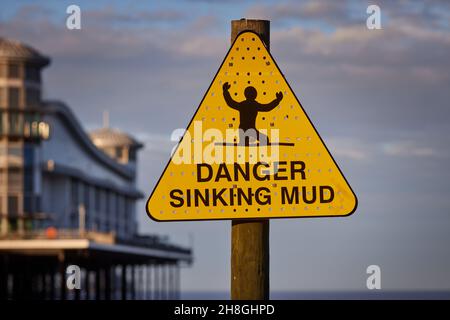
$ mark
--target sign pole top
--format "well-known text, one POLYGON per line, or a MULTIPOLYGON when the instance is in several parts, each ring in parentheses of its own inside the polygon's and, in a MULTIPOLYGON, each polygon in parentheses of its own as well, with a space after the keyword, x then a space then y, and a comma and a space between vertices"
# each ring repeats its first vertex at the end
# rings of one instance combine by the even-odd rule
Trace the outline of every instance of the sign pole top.
POLYGON ((249 19, 243 18, 239 20, 231 20, 231 43, 233 43, 236 38, 241 32, 246 31, 252 31, 258 34, 268 49, 270 48, 270 20, 253 19, 249 19))

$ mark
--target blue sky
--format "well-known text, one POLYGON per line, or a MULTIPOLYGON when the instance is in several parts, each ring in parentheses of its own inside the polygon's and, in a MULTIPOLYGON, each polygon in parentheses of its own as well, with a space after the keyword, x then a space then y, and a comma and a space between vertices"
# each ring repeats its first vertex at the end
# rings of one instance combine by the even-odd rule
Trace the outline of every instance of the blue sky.
MULTIPOLYGON (((101 126, 101 113, 110 110, 111 125, 130 132, 146 144, 139 158, 139 188, 149 194, 167 161, 173 144, 169 140, 171 132, 186 125, 207 89, 229 46, 230 20, 243 17, 271 19, 271 52, 358 196, 359 208, 353 216, 345 219, 302 219, 271 222, 271 286, 273 290, 365 290, 366 266, 377 263, 382 269, 382 287, 387 290, 426 289, 450 289, 450 252, 447 246, 450 239, 450 171, 445 168, 450 159, 449 142, 450 60, 449 3, 444 1, 376 1, 382 12, 382 30, 368 30, 365 26, 367 1, 196 1, 161 2, 119 1, 2 1, 0 8, 0 35, 24 41, 52 58, 52 63, 44 72, 45 98, 65 100, 88 130, 101 126), (77 3, 82 9, 82 31, 70 31, 65 28, 66 6, 77 3)), ((140 231, 170 235, 175 242, 188 243, 191 234, 194 240, 195 260, 193 267, 183 269, 183 288, 187 290, 229 290, 230 222, 155 223, 146 218, 143 201, 138 213, 140 231)))

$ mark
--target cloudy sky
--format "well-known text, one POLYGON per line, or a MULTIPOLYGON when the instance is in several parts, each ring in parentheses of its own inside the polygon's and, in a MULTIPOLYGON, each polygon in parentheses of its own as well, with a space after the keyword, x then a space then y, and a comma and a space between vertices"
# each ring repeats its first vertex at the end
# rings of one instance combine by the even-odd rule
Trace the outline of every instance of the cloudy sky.
MULTIPOLYGON (((52 58, 52 64, 44 71, 45 98, 63 100, 74 110, 87 130, 101 126, 101 113, 109 109, 112 126, 128 131, 143 141, 146 146, 139 156, 139 187, 146 195, 150 193, 169 157, 171 132, 186 125, 197 107, 229 47, 230 20, 244 17, 271 19, 271 52, 358 196, 359 204, 357 212, 349 218, 280 220, 271 222, 271 290, 365 290, 366 266, 373 264, 381 266, 383 290, 429 290, 450 289, 450 171, 446 166, 450 160, 450 2, 434 0, 414 1, 233 1, 209 1, 193 0, 159 2, 129 1, 23 1, 3 0, 0 6, 0 35, 26 42, 52 58), (82 9, 82 30, 65 29, 66 7, 75 2, 82 9), (381 7, 382 30, 366 29, 367 5, 376 3, 381 7)), ((193 241, 196 258, 193 267, 183 270, 182 286, 186 290, 229 290, 230 222, 155 223, 147 218, 142 201, 138 211, 140 231, 169 235, 173 241, 186 244, 193 241)))

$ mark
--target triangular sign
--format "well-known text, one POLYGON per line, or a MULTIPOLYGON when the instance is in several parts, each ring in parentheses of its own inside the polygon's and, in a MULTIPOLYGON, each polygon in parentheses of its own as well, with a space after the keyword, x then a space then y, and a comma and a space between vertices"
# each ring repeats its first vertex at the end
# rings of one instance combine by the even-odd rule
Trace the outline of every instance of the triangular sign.
POLYGON ((147 202, 147 212, 152 219, 160 221, 316 217, 348 216, 356 210, 357 198, 264 44, 256 33, 249 31, 241 32, 232 45, 158 182, 147 202))

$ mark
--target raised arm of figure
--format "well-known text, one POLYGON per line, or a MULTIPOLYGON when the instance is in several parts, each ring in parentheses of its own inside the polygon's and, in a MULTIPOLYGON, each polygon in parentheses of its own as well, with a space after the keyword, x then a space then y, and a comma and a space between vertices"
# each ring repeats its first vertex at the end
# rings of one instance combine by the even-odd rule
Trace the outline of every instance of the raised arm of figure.
POLYGON ((233 99, 230 94, 229 91, 229 90, 231 86, 228 82, 225 82, 223 85, 223 95, 226 102, 228 106, 236 110, 239 110, 240 103, 234 100, 233 99))
POLYGON ((267 112, 272 110, 279 105, 283 97, 283 95, 281 91, 277 93, 276 94, 276 98, 271 102, 267 104, 259 104, 258 109, 258 111, 267 112))

